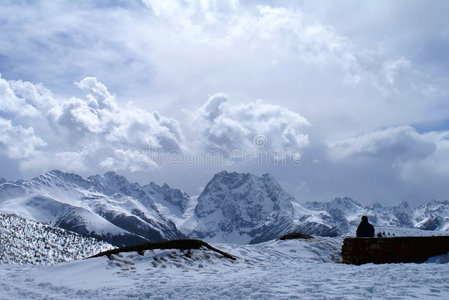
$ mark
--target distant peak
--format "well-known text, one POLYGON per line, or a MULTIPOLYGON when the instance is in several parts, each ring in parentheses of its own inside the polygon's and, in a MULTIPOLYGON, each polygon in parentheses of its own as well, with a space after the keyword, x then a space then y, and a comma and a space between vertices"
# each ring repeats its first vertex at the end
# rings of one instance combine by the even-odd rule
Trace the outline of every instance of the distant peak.
POLYGON ((60 175, 67 174, 67 172, 57 169, 54 169, 50 171, 49 170, 48 174, 52 174, 57 176, 60 175))
POLYGON ((214 175, 214 177, 229 177, 238 175, 238 173, 236 172, 232 172, 232 173, 225 170, 224 170, 220 172, 219 172, 214 175))
POLYGON ((333 199, 330 203, 342 204, 346 206, 362 206, 359 202, 349 197, 345 196, 346 197, 337 197, 333 199))
POLYGON ((274 177, 270 174, 269 173, 265 173, 263 174, 259 177, 265 180, 276 181, 274 177))
POLYGON ((429 201, 426 205, 428 207, 443 205, 449 205, 449 201, 441 201, 433 199, 429 201))
POLYGON ((404 201, 395 206, 398 207, 405 208, 409 208, 409 205, 407 201, 404 201))
POLYGON ((76 178, 81 178, 83 177, 75 173, 67 171, 63 171, 58 169, 54 169, 44 174, 44 176, 47 175, 51 175, 59 178, 65 180, 63 179, 76 178))
POLYGON ((108 171, 104 173, 104 176, 107 177, 124 177, 119 175, 113 171, 108 171))
POLYGON ((105 179, 113 179, 121 181, 128 181, 126 177, 118 174, 113 171, 109 171, 105 173, 103 175, 105 179))

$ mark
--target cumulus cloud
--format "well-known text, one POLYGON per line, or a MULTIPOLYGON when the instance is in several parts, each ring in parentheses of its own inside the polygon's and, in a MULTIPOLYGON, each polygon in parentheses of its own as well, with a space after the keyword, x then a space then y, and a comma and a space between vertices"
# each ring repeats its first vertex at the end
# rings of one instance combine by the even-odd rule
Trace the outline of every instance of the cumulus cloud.
MULTIPOLYGON (((151 159, 144 157, 148 151, 160 151, 164 152, 181 150, 184 146, 184 137, 176 120, 162 116, 156 112, 149 112, 131 105, 123 106, 119 105, 104 85, 95 78, 87 77, 76 84, 86 93, 85 99, 72 97, 49 110, 49 117, 54 126, 64 129, 69 138, 74 139, 75 144, 85 144, 86 140, 93 139, 100 142, 101 147, 111 150, 114 156, 102 159, 100 166, 104 167, 126 169, 127 164, 131 170, 137 170, 139 163, 147 167, 157 165, 151 159)), ((102 151, 95 148, 95 152, 102 151)))
POLYGON ((57 104, 57 100, 51 91, 44 87, 42 83, 34 84, 28 81, 16 80, 8 81, 10 89, 14 92, 15 96, 23 100, 28 104, 34 107, 35 109, 45 113, 47 110, 57 104))
POLYGON ((33 127, 25 128, 19 125, 18 126, 14 126, 11 121, 6 119, 0 118, 0 150, 8 156, 9 158, 18 160, 23 159, 27 159, 32 157, 37 153, 37 148, 45 146, 46 144, 43 140, 34 134, 33 127))
POLYGON ((104 140, 117 146, 126 146, 142 150, 154 149, 163 151, 178 150, 182 148, 183 136, 176 120, 164 117, 155 112, 152 113, 138 108, 131 105, 125 106, 119 106, 116 102, 115 97, 109 93, 105 86, 94 78, 88 77, 76 84, 86 93, 86 99, 75 98, 71 98, 52 108, 49 112, 49 117, 52 122, 64 128, 69 132, 80 138, 95 136, 104 140))
POLYGON ((228 96, 225 94, 214 94, 195 112, 196 120, 201 128, 205 144, 211 148, 221 150, 227 153, 244 149, 251 150, 263 148, 270 151, 280 151, 286 153, 301 150, 309 146, 309 140, 308 136, 304 131, 310 124, 304 117, 297 113, 281 106, 266 103, 261 100, 244 104, 232 105, 228 103, 228 96))
POLYGON ((0 148, 10 159, 19 160, 24 169, 45 169, 55 167, 61 167, 75 171, 85 170, 97 166, 109 169, 121 169, 135 171, 145 168, 155 168, 158 164, 149 157, 150 151, 160 152, 181 151, 184 147, 184 137, 177 121, 154 112, 149 112, 131 104, 120 105, 106 87, 94 77, 86 77, 76 84, 85 94, 85 98, 72 97, 65 100, 56 98, 44 85, 21 81, 6 81, 0 77, 0 148))
POLYGON ((34 86, 26 82, 20 81, 8 81, 2 78, 0 73, 0 150, 8 157, 15 160, 21 160, 33 158, 38 152, 38 150, 47 145, 46 141, 41 137, 35 133, 34 127, 32 126, 33 120, 38 120, 42 121, 42 115, 46 113, 44 107, 48 103, 52 103, 53 99, 49 92, 41 85, 34 86))
POLYGON ((33 99, 20 97, 24 90, 26 90, 16 86, 21 84, 19 83, 12 82, 12 84, 1 77, 0 73, 0 112, 10 114, 16 116, 35 116, 40 113, 38 109, 31 103, 26 100, 35 100, 33 99), (16 90, 20 91, 16 94, 16 90))

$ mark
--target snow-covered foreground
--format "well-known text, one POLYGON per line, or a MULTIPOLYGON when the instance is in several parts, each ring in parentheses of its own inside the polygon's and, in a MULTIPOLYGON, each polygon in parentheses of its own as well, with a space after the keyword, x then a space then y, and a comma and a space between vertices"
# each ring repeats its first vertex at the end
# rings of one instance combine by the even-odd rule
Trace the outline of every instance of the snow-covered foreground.
POLYGON ((367 298, 386 299, 415 299, 449 298, 449 264, 428 263, 422 264, 402 264, 353 266, 336 263, 342 239, 315 239, 305 240, 273 241, 255 245, 213 245, 239 258, 235 261, 223 258, 217 253, 206 250, 192 250, 187 257, 185 252, 174 250, 164 250, 146 251, 142 257, 136 253, 128 253, 110 258, 102 257, 52 266, 34 266, 0 265, 0 299, 313 299, 363 299, 367 298))

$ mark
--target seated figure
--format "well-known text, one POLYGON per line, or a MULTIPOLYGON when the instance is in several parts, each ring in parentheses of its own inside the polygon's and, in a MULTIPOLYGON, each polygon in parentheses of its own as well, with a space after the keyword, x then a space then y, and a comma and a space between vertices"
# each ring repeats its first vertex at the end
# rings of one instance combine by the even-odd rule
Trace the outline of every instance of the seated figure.
POLYGON ((375 231, 373 225, 368 222, 368 217, 364 215, 365 216, 362 216, 360 224, 359 224, 356 232, 356 236, 359 237, 374 237, 375 233, 375 231))

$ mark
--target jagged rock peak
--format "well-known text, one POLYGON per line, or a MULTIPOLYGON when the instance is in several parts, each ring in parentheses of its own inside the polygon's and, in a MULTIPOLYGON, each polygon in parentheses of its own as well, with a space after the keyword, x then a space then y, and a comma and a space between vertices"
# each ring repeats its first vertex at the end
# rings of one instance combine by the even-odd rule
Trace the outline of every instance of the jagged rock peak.
POLYGON ((213 238, 218 235, 225 240, 233 236, 238 236, 241 241, 246 239, 260 242, 274 237, 291 225, 294 219, 294 208, 292 202, 296 200, 286 192, 282 188, 268 173, 259 177, 248 173, 242 173, 222 171, 214 176, 198 198, 198 204, 195 209, 195 216, 199 219, 193 234, 199 237, 208 237, 213 238))
POLYGON ((103 177, 107 183, 112 183, 116 185, 125 185, 129 184, 129 182, 126 177, 123 176, 118 174, 113 171, 109 171, 105 173, 104 173, 103 177))
POLYGON ((171 188, 168 184, 164 183, 162 187, 152 181, 151 183, 142 187, 143 190, 150 196, 158 200, 162 203, 174 205, 176 207, 183 213, 185 212, 190 196, 186 193, 180 190, 175 188, 171 188))
POLYGON ((333 199, 333 200, 329 202, 329 206, 337 206, 343 208, 349 209, 355 207, 362 207, 362 205, 357 201, 349 197, 345 196, 346 197, 337 197, 333 199))

